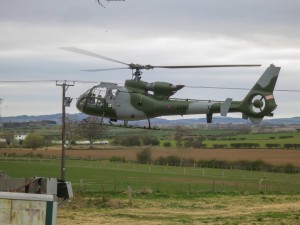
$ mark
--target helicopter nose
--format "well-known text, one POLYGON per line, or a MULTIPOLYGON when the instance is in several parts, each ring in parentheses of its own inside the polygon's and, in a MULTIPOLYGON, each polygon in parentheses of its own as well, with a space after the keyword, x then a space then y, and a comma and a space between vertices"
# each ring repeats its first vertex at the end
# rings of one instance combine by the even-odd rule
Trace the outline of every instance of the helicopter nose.
POLYGON ((83 112, 83 108, 85 101, 85 96, 81 95, 77 100, 76 105, 77 109, 81 112, 83 112))

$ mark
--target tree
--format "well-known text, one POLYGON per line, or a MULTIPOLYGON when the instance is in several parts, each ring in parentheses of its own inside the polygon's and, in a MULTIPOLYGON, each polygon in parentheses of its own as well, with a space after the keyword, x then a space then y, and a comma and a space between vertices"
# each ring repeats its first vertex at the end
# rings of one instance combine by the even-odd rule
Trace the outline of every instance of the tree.
MULTIPOLYGON (((182 126, 176 126, 175 130, 174 139, 175 141, 176 139, 176 146, 179 147, 177 148, 182 147, 182 142, 183 138, 189 135, 191 131, 186 128, 182 126)), ((181 161, 180 166, 182 166, 185 156, 185 149, 184 147, 181 151, 181 161)))
POLYGON ((182 126, 177 126, 175 127, 174 140, 176 141, 176 145, 177 147, 181 147, 182 146, 182 142, 183 138, 189 135, 190 134, 190 130, 189 130, 186 128, 182 126))
POLYGON ((101 138, 105 132, 106 131, 106 127, 105 126, 101 124, 101 118, 97 117, 93 117, 91 116, 81 121, 78 125, 77 133, 83 138, 87 139, 90 143, 90 147, 92 147, 92 145, 96 140, 101 138))
POLYGON ((156 138, 146 135, 142 136, 141 138, 144 145, 151 145, 156 146, 160 144, 159 140, 156 139, 156 138))
POLYGON ((10 130, 5 132, 2 134, 2 136, 5 140, 7 145, 9 146, 13 143, 14 137, 14 132, 10 130))
POLYGON ((76 118, 77 117, 71 116, 67 116, 65 119, 65 128, 66 138, 68 141, 68 147, 70 148, 72 143, 75 139, 76 133, 78 126, 78 122, 76 118))
POLYGON ((136 155, 138 164, 139 163, 143 163, 141 164, 150 163, 151 161, 151 152, 149 148, 147 148, 143 149, 140 153, 139 151, 136 155))
POLYGON ((31 148, 34 149, 44 146, 44 137, 36 133, 32 133, 26 136, 28 137, 25 138, 23 143, 25 147, 31 148))

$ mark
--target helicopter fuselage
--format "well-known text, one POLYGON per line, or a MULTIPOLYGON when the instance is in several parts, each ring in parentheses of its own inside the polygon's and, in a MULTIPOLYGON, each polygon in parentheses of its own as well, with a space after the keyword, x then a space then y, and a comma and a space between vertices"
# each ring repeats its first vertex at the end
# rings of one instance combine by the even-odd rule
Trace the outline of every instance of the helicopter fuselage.
POLYGON ((233 101, 230 97, 224 101, 220 101, 180 99, 169 98, 184 86, 182 85, 175 85, 165 82, 158 82, 150 83, 140 80, 127 80, 124 87, 116 84, 103 82, 98 85, 91 88, 78 98, 77 105, 78 110, 88 115, 97 116, 104 118, 108 118, 112 121, 122 120, 126 121, 150 119, 155 117, 164 116, 181 115, 202 114, 206 114, 208 123, 211 123, 213 113, 219 113, 223 116, 226 116, 228 112, 241 112, 244 119, 249 118, 255 123, 260 122, 264 116, 273 116, 272 111, 277 107, 273 94, 274 88, 281 68, 270 65, 265 71, 260 78, 242 101, 233 101))
POLYGON ((122 120, 127 121, 148 119, 161 116, 163 116, 197 114, 206 114, 211 113, 214 109, 219 108, 221 102, 215 101, 206 101, 183 99, 173 99, 168 97, 173 94, 184 86, 177 86, 166 83, 158 82, 160 83, 148 83, 141 81, 133 81, 131 80, 127 82, 128 87, 110 83, 103 83, 90 89, 78 98, 77 103, 77 108, 82 112, 89 115, 104 117, 113 120, 122 120), (167 87, 168 93, 163 94, 162 88, 158 92, 155 86, 164 85, 167 87), (153 92, 139 86, 146 87, 152 85, 153 87, 149 87, 153 92), (137 84, 134 89, 129 84, 137 84))

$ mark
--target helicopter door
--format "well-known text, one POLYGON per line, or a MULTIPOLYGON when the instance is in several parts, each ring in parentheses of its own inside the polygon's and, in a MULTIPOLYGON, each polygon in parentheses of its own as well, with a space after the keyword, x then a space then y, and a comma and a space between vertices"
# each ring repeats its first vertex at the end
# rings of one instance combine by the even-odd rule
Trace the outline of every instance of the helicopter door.
POLYGON ((108 107, 110 107, 114 108, 114 101, 116 97, 118 89, 113 87, 107 87, 106 94, 105 99, 106 97, 106 102, 108 103, 108 107))

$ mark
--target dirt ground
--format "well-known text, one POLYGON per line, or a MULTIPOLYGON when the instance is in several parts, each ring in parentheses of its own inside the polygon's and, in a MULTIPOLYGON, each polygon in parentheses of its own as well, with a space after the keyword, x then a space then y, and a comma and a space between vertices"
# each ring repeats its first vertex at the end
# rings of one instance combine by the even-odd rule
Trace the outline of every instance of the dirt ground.
MULTIPOLYGON (((300 166, 300 150, 267 149, 168 149, 152 148, 152 158, 155 159, 161 156, 165 157, 170 155, 174 155, 188 159, 199 160, 209 160, 213 159, 230 161, 249 160, 247 161, 262 160, 267 163, 275 165, 283 165, 290 163, 298 167, 300 166)), ((68 157, 74 157, 100 159, 109 159, 113 156, 123 157, 127 160, 136 160, 136 153, 143 148, 122 149, 110 148, 104 148, 106 149, 88 150, 84 149, 80 150, 65 150, 68 157)), ((18 155, 22 155, 30 153, 48 156, 54 156, 61 157, 61 152, 60 148, 49 148, 47 149, 30 150, 28 149, 0 149, 0 154, 9 154, 14 153, 18 155)))
POLYGON ((58 214, 57 224, 62 225, 72 225, 76 224, 85 225, 108 224, 121 224, 125 225, 134 224, 152 225, 165 224, 273 224, 300 224, 300 195, 240 195, 236 196, 216 195, 214 196, 204 197, 175 199, 171 198, 165 199, 133 199, 133 205, 129 207, 128 200, 109 200, 106 207, 81 207, 74 202, 70 205, 59 209, 58 214))

